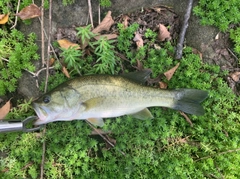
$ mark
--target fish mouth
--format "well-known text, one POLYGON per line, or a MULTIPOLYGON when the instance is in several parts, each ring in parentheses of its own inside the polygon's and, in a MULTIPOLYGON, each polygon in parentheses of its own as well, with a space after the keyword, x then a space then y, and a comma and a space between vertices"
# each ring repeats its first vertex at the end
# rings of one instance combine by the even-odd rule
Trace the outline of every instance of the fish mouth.
POLYGON ((38 120, 36 121, 35 121, 34 125, 39 125, 47 123, 47 119, 48 115, 46 110, 42 107, 41 108, 38 104, 34 103, 33 104, 33 108, 37 115, 38 116, 38 120))

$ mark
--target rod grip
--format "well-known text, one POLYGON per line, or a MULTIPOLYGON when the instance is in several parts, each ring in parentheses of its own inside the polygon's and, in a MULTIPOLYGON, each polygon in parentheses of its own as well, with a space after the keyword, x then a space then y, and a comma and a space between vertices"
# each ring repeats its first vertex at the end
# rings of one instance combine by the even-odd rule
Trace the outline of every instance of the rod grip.
POLYGON ((2 121, 4 122, 0 122, 0 133, 3 132, 9 132, 18 131, 22 131, 23 129, 23 123, 18 121, 2 121))

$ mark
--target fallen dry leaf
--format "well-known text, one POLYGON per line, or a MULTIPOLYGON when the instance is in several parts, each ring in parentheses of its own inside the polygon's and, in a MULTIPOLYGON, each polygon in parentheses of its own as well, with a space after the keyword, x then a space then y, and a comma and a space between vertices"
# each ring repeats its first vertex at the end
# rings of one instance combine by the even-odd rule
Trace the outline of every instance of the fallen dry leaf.
POLYGON ((154 48, 157 50, 160 50, 161 48, 158 44, 154 44, 154 48))
POLYGON ((171 38, 170 34, 166 27, 162 24, 159 24, 159 26, 158 39, 161 41, 168 40, 172 39, 171 38))
POLYGON ((0 17, 0 24, 4 24, 8 22, 9 17, 9 13, 7 14, 1 14, 0 17))
POLYGON ((135 35, 134 39, 132 39, 136 42, 137 48, 138 49, 141 47, 143 47, 143 40, 141 36, 142 35, 138 33, 140 32, 136 32, 135 35))
POLYGON ((0 109, 0 120, 4 119, 7 114, 9 113, 11 106, 10 100, 1 108, 0 109))
POLYGON ((161 89, 167 89, 167 85, 168 87, 167 83, 160 81, 159 84, 161 89))
POLYGON ((73 43, 66 39, 62 39, 57 41, 59 43, 60 47, 65 48, 63 49, 68 49, 70 47, 76 47, 76 49, 80 49, 80 46, 77 44, 73 43))
POLYGON ((67 78, 70 78, 70 76, 68 72, 68 71, 64 65, 62 68, 62 71, 67 78))
POLYGON ((177 65, 163 74, 166 76, 167 80, 170 80, 177 69, 179 67, 180 63, 177 63, 177 65))
POLYGON ((18 16, 23 20, 29 19, 41 16, 41 12, 40 8, 36 5, 34 4, 32 4, 24 8, 18 13, 15 15, 18 16))
POLYGON ((93 37, 97 40, 98 40, 103 37, 104 38, 108 39, 107 40, 115 39, 119 36, 116 34, 103 34, 105 35, 100 35, 93 37))
POLYGON ((235 73, 231 73, 230 76, 235 82, 239 82, 240 80, 240 72, 233 72, 235 73))
POLYGON ((96 28, 91 31, 94 33, 98 33, 105 30, 108 31, 109 31, 110 27, 113 25, 114 21, 112 18, 111 14, 111 10, 110 12, 109 10, 107 14, 102 21, 96 28))
POLYGON ((220 31, 215 37, 215 40, 218 40, 220 35, 220 31))
POLYGON ((131 18, 129 16, 125 15, 124 14, 123 21, 123 25, 124 29, 128 27, 128 22, 129 24, 128 20, 131 18))
POLYGON ((49 60, 49 66, 52 66, 54 64, 55 60, 56 59, 52 58, 49 60))

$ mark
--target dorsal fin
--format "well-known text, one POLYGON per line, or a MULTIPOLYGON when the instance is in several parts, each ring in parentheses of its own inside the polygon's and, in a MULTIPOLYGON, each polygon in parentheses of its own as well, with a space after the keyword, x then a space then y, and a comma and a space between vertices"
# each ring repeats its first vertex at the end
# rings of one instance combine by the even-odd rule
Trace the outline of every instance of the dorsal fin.
POLYGON ((150 75, 153 72, 149 69, 142 69, 144 70, 134 72, 126 73, 119 75, 121 76, 128 79, 133 81, 137 83, 143 84, 149 79, 150 75))

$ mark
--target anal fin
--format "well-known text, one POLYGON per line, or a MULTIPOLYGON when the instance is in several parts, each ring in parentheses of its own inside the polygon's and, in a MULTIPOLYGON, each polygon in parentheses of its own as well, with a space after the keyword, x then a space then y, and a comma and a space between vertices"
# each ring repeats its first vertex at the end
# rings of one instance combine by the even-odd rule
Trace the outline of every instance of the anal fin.
POLYGON ((150 111, 146 108, 136 113, 130 115, 133 116, 135 118, 143 120, 148 119, 153 119, 154 118, 150 111))
POLYGON ((104 123, 103 119, 101 118, 90 118, 86 119, 87 121, 96 126, 103 127, 104 123))

